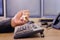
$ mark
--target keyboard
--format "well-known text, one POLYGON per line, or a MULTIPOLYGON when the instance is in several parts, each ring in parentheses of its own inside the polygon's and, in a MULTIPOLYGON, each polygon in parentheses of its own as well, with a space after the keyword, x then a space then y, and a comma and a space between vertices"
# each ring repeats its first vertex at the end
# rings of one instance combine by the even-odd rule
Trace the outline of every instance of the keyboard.
POLYGON ((19 38, 23 38, 28 37, 34 34, 39 33, 40 33, 40 36, 43 37, 44 37, 44 32, 43 34, 44 30, 44 29, 33 22, 28 22, 30 23, 27 23, 21 26, 16 27, 14 33, 14 37, 15 39, 19 38))

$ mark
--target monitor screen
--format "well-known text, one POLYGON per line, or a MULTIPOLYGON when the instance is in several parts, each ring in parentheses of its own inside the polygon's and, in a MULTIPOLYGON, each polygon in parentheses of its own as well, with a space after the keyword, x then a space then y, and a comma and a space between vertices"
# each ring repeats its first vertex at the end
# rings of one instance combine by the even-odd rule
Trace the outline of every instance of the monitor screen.
POLYGON ((54 18, 60 13, 60 0, 43 0, 43 17, 54 18))
POLYGON ((3 6, 3 0, 0 0, 0 16, 1 16, 5 15, 2 13, 4 13, 3 6))
POLYGON ((7 15, 5 16, 9 17, 13 17, 17 12, 21 10, 26 10, 27 8, 30 12, 30 17, 40 17, 41 5, 41 0, 8 0, 6 1, 7 9, 7 15))

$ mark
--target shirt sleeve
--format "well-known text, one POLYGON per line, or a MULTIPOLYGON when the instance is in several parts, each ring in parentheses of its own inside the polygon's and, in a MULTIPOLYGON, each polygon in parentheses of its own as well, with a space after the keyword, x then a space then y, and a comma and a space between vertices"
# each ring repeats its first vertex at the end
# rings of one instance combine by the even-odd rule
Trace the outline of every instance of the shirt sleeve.
POLYGON ((7 19, 9 20, 4 20, 0 22, 0 33, 4 33, 13 32, 14 30, 14 28, 12 28, 11 23, 11 19, 7 19))

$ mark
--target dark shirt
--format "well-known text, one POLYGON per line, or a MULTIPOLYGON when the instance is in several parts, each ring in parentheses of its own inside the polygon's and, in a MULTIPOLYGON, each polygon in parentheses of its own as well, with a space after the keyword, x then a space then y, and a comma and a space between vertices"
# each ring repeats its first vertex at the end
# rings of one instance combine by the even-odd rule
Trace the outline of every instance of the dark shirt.
POLYGON ((4 20, 0 22, 0 33, 2 33, 13 32, 14 30, 14 28, 12 28, 11 23, 11 19, 7 19, 9 20, 4 20))

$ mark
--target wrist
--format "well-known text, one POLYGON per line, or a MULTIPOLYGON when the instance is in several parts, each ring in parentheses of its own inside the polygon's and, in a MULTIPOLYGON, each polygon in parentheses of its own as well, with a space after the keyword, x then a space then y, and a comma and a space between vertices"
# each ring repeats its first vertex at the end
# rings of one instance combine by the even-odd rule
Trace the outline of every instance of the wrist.
POLYGON ((11 26, 14 28, 16 26, 14 21, 12 17, 11 22, 11 26))

